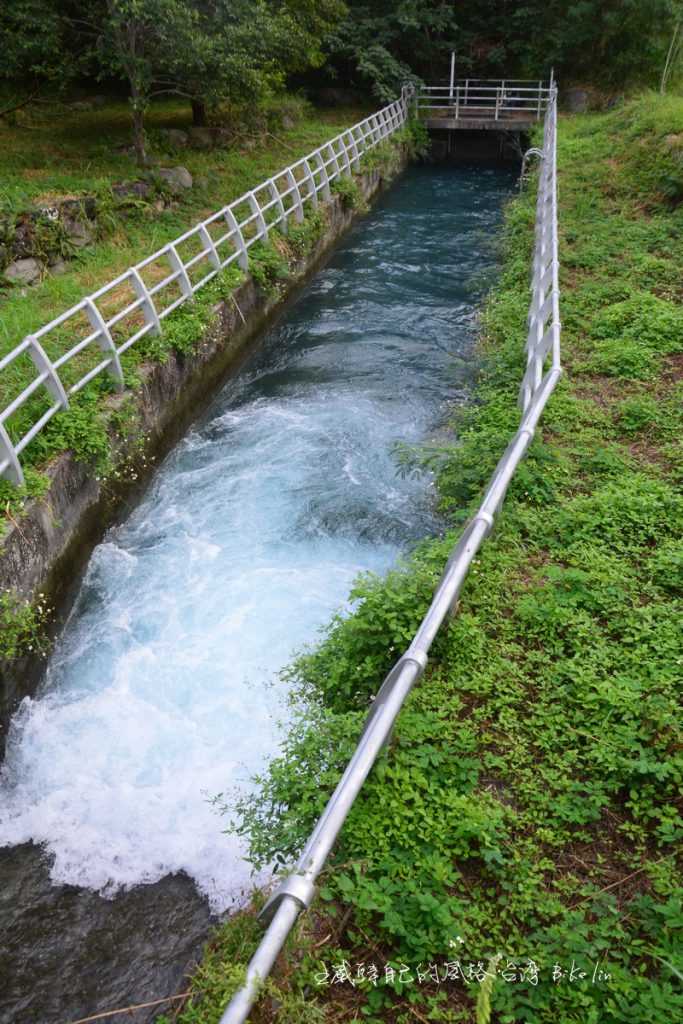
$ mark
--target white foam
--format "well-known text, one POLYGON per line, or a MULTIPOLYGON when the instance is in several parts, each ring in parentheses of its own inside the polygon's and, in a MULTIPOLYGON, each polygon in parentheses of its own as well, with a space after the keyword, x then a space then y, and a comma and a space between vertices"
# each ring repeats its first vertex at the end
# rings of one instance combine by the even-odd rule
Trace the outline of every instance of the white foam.
MULTIPOLYGON (((391 277, 406 250, 402 218, 386 218, 384 229, 371 219, 343 269, 328 268, 279 329, 261 363, 226 390, 209 424, 189 436, 164 465, 144 503, 97 548, 39 697, 24 702, 11 727, 6 762, 0 777, 0 845, 38 841, 53 855, 52 879, 113 894, 123 887, 158 880, 169 872, 186 871, 218 911, 229 905, 251 878, 238 841, 223 834, 226 823, 210 800, 218 794, 248 793, 251 777, 278 746, 278 720, 286 716, 284 689, 276 674, 345 600, 359 570, 385 571, 408 538, 424 532, 426 482, 398 478, 391 451, 396 440, 417 441, 431 428, 447 390, 447 334, 459 326, 442 321, 411 340, 403 335, 411 317, 430 316, 416 287, 410 293, 391 277)), ((444 204, 437 195, 434 220, 416 220, 411 242, 420 266, 444 262, 432 252, 444 204)))

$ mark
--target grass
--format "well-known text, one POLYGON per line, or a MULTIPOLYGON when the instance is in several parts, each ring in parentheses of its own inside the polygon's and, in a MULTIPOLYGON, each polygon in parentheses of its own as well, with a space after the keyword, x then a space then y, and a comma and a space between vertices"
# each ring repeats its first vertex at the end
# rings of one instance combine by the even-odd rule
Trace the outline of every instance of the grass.
MULTIPOLYGON (((162 166, 185 165, 200 183, 166 210, 158 211, 149 205, 128 207, 125 218, 111 199, 111 183, 140 177, 131 159, 116 148, 129 141, 129 111, 125 104, 111 104, 91 112, 64 110, 41 126, 35 120, 10 127, 0 121, 0 207, 10 217, 28 204, 50 203, 65 196, 97 195, 104 214, 99 220, 100 236, 77 253, 61 276, 47 276, 37 288, 12 288, 0 293, 0 358, 29 334, 203 218, 362 117, 360 110, 315 111, 286 97, 246 128, 246 135, 225 150, 162 152, 161 128, 189 128, 189 110, 175 102, 153 105, 148 120, 153 155, 162 166), (281 122, 284 115, 299 115, 294 127, 284 128, 281 122)), ((18 489, 0 480, 0 504, 9 516, 19 515, 28 499, 44 492, 46 483, 42 468, 55 453, 70 448, 80 458, 102 468, 111 453, 111 439, 102 412, 104 398, 112 391, 111 382, 101 374, 73 399, 70 411, 57 415, 22 454, 27 486, 18 489)), ((199 292, 191 312, 184 308, 165 321, 163 342, 149 338, 131 348, 123 360, 128 389, 138 386, 137 366, 148 358, 164 358, 170 348, 196 343, 207 323, 211 304, 238 284, 233 268, 214 286, 199 292)), ((36 376, 32 362, 24 354, 3 372, 0 387, 0 406, 4 407, 36 376)), ((17 440, 48 407, 51 399, 42 389, 5 424, 11 437, 17 440)), ((90 330, 84 313, 48 336, 44 343, 53 360, 74 343, 74 335, 90 330)), ((62 375, 67 387, 103 357, 94 345, 64 367, 62 375)), ((303 255, 321 226, 311 214, 302 228, 292 229, 293 256, 303 255)), ((270 257, 261 245, 250 263, 254 272, 270 257)), ((116 328, 131 334, 130 317, 116 328)), ((133 296, 114 296, 121 307, 133 296)))
MULTIPOLYGON (((544 416, 542 430, 515 479, 495 531, 474 565, 454 618, 437 639, 427 674, 401 714, 389 748, 373 770, 330 858, 314 910, 303 917, 251 1021, 411 1023, 415 1021, 556 1024, 665 1024, 683 1015, 681 850, 683 759, 679 706, 683 664, 681 621, 683 589, 683 334, 679 294, 683 261, 683 209, 670 185, 680 165, 670 138, 683 127, 683 100, 647 95, 610 114, 561 119, 559 145, 564 377, 544 416)), ((423 615, 459 526, 478 503, 484 484, 517 422, 533 221, 533 195, 523 195, 508 208, 502 274, 485 310, 477 401, 453 423, 454 442, 415 458, 436 469, 448 536, 427 540, 386 580, 366 575, 355 585, 355 613, 332 621, 320 646, 303 654, 289 670, 300 717, 283 750, 261 779, 260 795, 231 809, 232 827, 248 838, 254 863, 292 864, 356 743, 369 700, 423 615)), ((252 913, 247 911, 225 923, 193 984, 193 996, 171 1019, 187 1024, 214 1024, 258 939, 252 913)))

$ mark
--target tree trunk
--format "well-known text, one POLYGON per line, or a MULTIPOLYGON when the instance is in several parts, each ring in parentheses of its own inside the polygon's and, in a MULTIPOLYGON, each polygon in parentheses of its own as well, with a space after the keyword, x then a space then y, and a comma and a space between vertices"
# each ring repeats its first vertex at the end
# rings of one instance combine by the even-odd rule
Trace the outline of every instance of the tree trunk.
POLYGON ((207 114, 206 105, 203 100, 192 99, 191 103, 193 123, 194 126, 203 127, 207 126, 207 114))
POLYGON ((142 109, 134 105, 133 110, 133 141, 135 152, 136 161, 139 167, 145 167, 148 162, 145 139, 144 122, 144 114, 142 109))

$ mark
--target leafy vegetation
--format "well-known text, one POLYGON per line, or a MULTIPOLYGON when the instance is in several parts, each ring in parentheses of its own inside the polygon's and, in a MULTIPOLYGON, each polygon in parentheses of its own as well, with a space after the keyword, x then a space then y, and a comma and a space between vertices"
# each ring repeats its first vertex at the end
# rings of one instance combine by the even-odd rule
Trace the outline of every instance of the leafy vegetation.
POLYGON ((403 0, 397 3, 348 0, 346 17, 332 27, 324 43, 329 54, 328 71, 331 81, 370 88, 378 100, 393 99, 403 82, 418 77, 431 81, 447 78, 451 51, 455 51, 459 77, 538 77, 553 68, 562 82, 585 81, 611 89, 633 84, 658 85, 667 61, 667 53, 673 40, 668 77, 680 72, 680 52, 675 37, 681 14, 680 0, 620 0, 608 4, 597 0, 578 0, 568 3, 557 0, 529 0, 513 5, 497 0, 457 5, 440 0, 403 0))
POLYGON ((135 154, 140 166, 147 164, 145 116, 151 100, 157 95, 176 94, 192 105, 195 124, 206 125, 207 108, 214 110, 223 101, 254 104, 283 84, 288 73, 322 63, 321 38, 344 10, 338 0, 280 0, 268 3, 263 0, 215 0, 187 3, 177 0, 23 0, 0 14, 0 42, 9 58, 0 76, 19 86, 24 79, 34 84, 42 79, 64 86, 79 72, 97 80, 117 78, 126 83, 129 92, 135 154), (72 63, 64 57, 64 50, 78 56, 72 63))
MULTIPOLYGON (((559 146, 564 378, 544 415, 543 430, 516 477, 495 531, 473 566, 455 618, 440 632, 427 673, 399 717, 391 743, 371 774, 331 857, 315 908, 304 919, 253 1019, 272 1021, 287 1002, 306 1000, 299 1020, 381 1022, 472 1021, 597 1024, 664 1023, 682 1016, 681 790, 683 765, 678 707, 683 651, 680 624, 683 597, 682 374, 677 278, 683 255, 683 208, 629 170, 635 160, 631 125, 654 123, 656 140, 670 133, 672 101, 651 97, 616 114, 561 121, 559 146), (605 362, 606 344, 647 354, 641 366, 605 362)), ((291 865, 354 748, 371 698, 388 667, 405 648, 433 590, 457 531, 426 541, 386 579, 362 576, 353 593, 355 612, 332 621, 320 646, 301 655, 289 671, 299 717, 283 750, 261 779, 259 794, 230 809, 231 827, 248 838, 254 863, 291 865)), ((534 217, 533 194, 523 194, 509 208, 502 276, 486 307, 477 400, 455 417, 456 441, 427 453, 423 461, 437 470, 444 518, 455 527, 471 513, 517 419, 516 393, 522 370, 529 259, 534 217)), ((254 944, 253 920, 247 912, 223 926, 216 943, 231 943, 231 971, 247 961, 254 944)), ((220 1015, 200 976, 179 1022, 212 1024, 220 1015)))

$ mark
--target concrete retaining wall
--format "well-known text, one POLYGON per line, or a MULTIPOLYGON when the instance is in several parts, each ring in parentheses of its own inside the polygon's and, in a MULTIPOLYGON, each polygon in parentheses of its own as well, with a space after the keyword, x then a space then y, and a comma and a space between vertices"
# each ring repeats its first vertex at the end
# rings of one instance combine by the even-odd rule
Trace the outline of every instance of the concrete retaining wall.
MULTIPOLYGON (((12 525, 2 540, 0 550, 0 590, 11 589, 30 601, 39 591, 56 611, 54 632, 58 631, 70 608, 88 558, 108 526, 121 519, 141 495, 152 474, 154 464, 169 451, 241 362, 257 347, 263 334, 317 269, 355 219, 355 211, 345 209, 340 197, 334 196, 325 208, 327 225, 312 252, 294 267, 283 295, 269 299, 249 277, 234 293, 234 299, 223 302, 215 308, 215 320, 192 355, 172 354, 165 363, 141 366, 142 387, 132 393, 134 409, 145 439, 141 450, 139 434, 116 445, 117 458, 126 464, 135 463, 137 480, 98 481, 92 468, 80 463, 68 451, 53 460, 46 470, 51 483, 45 496, 30 503, 20 521, 12 525)), ((7 723, 20 698, 33 693, 45 668, 45 657, 32 655, 0 663, 0 756, 3 749, 7 723)), ((391 165, 365 172, 356 179, 365 198, 370 202, 405 168, 407 156, 397 150, 391 165)), ((112 404, 122 400, 114 396, 112 404)))

